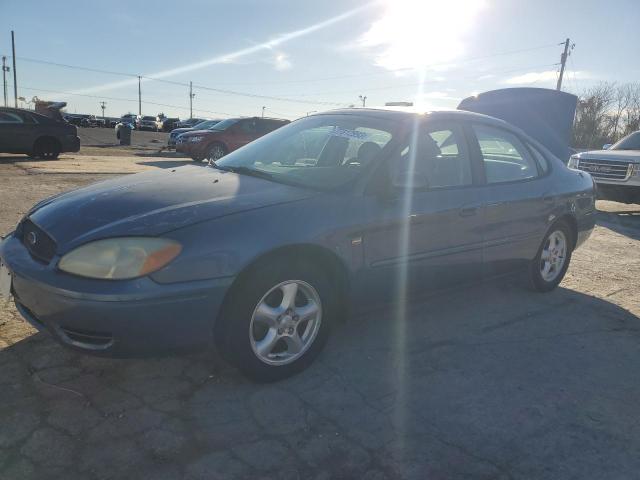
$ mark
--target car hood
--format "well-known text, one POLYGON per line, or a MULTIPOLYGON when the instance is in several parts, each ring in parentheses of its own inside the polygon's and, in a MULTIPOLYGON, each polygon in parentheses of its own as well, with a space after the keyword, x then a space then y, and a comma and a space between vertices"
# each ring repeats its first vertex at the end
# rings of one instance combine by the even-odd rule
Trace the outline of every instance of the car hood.
POLYGON ((187 133, 183 134, 184 136, 188 137, 204 135, 209 135, 213 133, 216 133, 216 131, 208 130, 206 129, 202 130, 198 130, 190 129, 187 133))
POLYGON ((184 133, 189 132, 193 130, 192 128, 176 128, 171 131, 171 136, 176 136, 184 133))
POLYGON ((640 162, 640 150, 598 150, 594 151, 582 152, 576 155, 581 159, 593 159, 619 161, 623 161, 640 162))
POLYGON ((82 243, 101 238, 124 235, 158 235, 196 223, 267 206, 296 201, 313 196, 314 191, 281 184, 262 179, 206 167, 187 166, 169 170, 159 170, 132 175, 102 182, 50 198, 36 205, 28 214, 31 220, 55 239, 60 254, 82 243))

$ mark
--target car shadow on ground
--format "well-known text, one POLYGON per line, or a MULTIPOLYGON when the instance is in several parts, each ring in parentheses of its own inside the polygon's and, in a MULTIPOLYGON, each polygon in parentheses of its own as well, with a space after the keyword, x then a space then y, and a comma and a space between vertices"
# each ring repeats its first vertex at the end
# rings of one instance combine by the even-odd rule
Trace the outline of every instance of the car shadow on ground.
POLYGON ((597 224, 616 232, 636 240, 640 240, 640 208, 636 209, 613 211, 598 211, 597 218, 597 224))
POLYGON ((433 294, 400 310, 391 306, 352 318, 345 325, 336 325, 327 348, 310 368, 293 378, 271 385, 250 383, 210 353, 144 360, 101 359, 70 352, 40 333, 0 350, 0 477, 5 478, 105 478, 380 478, 560 478, 570 472, 577 478, 608 478, 614 471, 622 477, 635 475, 640 467, 640 430, 629 420, 640 418, 640 385, 637 381, 640 318, 610 302, 563 288, 545 295, 526 291, 511 277, 492 282, 433 294))
POLYGON ((0 155, 0 164, 10 164, 24 162, 52 161, 49 159, 44 159, 40 158, 30 157, 26 155, 0 155))

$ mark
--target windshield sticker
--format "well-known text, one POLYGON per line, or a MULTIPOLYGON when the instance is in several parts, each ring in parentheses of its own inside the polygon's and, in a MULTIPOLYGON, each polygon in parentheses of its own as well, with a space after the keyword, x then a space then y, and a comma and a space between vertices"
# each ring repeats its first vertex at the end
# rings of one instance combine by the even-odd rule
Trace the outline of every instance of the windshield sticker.
POLYGON ((369 137, 367 133, 354 130, 347 129, 336 126, 335 125, 330 133, 331 136, 334 136, 346 138, 351 138, 363 140, 369 137))

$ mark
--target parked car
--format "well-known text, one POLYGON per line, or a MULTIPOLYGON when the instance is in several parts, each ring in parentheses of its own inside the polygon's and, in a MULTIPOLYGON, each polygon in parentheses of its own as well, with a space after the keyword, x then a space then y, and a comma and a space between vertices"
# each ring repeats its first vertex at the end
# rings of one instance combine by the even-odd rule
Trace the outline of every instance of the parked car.
POLYGON ((76 126, 81 126, 81 123, 83 119, 87 117, 85 115, 69 114, 65 114, 63 118, 69 123, 76 126))
POLYGON ((136 128, 137 118, 138 116, 134 114, 129 113, 124 115, 120 118, 120 119, 119 123, 123 123, 130 124, 134 130, 136 128))
POLYGON ((179 135, 179 140, 175 150, 190 157, 195 161, 201 161, 205 159, 215 161, 227 154, 249 143, 258 138, 287 124, 288 120, 268 118, 252 117, 248 118, 232 118, 223 120, 208 130, 196 130, 179 135))
POLYGON ((598 195, 603 198, 626 203, 640 203, 640 131, 636 131, 625 137, 613 145, 604 145, 602 150, 583 152, 572 155, 568 167, 589 172, 598 186, 598 195))
POLYGON ((87 353, 116 356, 134 356, 215 345, 224 356, 250 377, 263 381, 279 379, 298 372, 312 362, 347 311, 385 300, 408 302, 414 292, 522 267, 537 291, 554 290, 566 273, 573 251, 587 239, 595 224, 594 180, 586 173, 569 169, 541 143, 504 121, 471 112, 433 112, 427 115, 370 109, 346 109, 305 117, 272 132, 207 167, 188 166, 124 176, 59 195, 35 205, 0 245, 0 254, 19 313, 37 328, 50 331, 60 343, 87 353))
POLYGON ((168 147, 175 147, 177 142, 178 137, 182 134, 190 131, 199 130, 207 130, 213 127, 221 121, 221 119, 216 119, 210 120, 203 121, 189 128, 177 128, 171 131, 168 141, 168 147))
POLYGON ((172 118, 164 117, 160 118, 156 121, 156 127, 158 131, 166 132, 170 132, 177 128, 177 124, 181 121, 177 118, 172 118))
POLYGON ((80 148, 80 141, 77 135, 77 127, 63 120, 57 120, 28 110, 0 107, 0 152, 5 153, 23 154, 46 159, 54 159, 64 152, 77 152, 80 148))
POLYGON ((189 128, 203 121, 205 121, 205 119, 197 118, 191 118, 181 121, 179 121, 176 126, 178 128, 189 128))
POLYGON ((136 130, 146 130, 157 131, 156 121, 156 117, 150 116, 140 116, 140 115, 136 117, 136 130))

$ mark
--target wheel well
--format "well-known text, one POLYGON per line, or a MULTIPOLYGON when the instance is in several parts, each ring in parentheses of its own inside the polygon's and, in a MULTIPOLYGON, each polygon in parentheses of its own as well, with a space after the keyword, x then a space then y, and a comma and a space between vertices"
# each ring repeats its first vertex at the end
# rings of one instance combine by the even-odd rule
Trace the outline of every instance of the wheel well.
POLYGON ((558 218, 555 223, 562 222, 568 225, 570 229, 572 237, 571 242, 572 240, 572 249, 574 249, 576 245, 577 241, 578 231, 578 227, 576 218, 570 214, 565 214, 558 218))
MULTIPOLYGON (((309 244, 301 244, 281 247, 265 253, 256 258, 244 268, 236 277, 226 294, 218 315, 219 318, 232 301, 236 292, 245 279, 258 269, 268 266, 272 262, 280 261, 289 262, 298 262, 302 261, 309 262, 326 272, 335 283, 339 304, 345 305, 349 297, 350 281, 347 267, 339 257, 329 249, 320 246, 309 244)), ((222 330, 222 322, 216 321, 214 325, 214 336, 219 339, 224 338, 225 334, 222 330)), ((340 310, 346 312, 346 307, 340 310)))
POLYGON ((60 151, 61 149, 61 145, 60 141, 56 138, 51 136, 42 136, 40 137, 35 140, 33 149, 36 150, 42 143, 47 141, 52 142, 57 146, 60 151))

